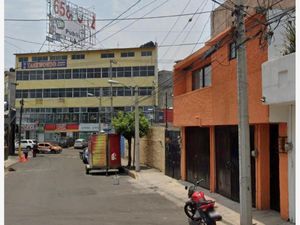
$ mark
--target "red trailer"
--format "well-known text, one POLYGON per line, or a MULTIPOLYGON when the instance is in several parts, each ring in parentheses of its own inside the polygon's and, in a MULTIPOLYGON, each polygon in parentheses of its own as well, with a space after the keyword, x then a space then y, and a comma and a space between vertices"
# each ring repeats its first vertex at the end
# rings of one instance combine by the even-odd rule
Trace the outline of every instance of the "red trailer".
POLYGON ((110 171, 118 171, 121 167, 120 141, 120 135, 114 134, 94 134, 90 136, 88 144, 89 162, 86 166, 86 175, 92 170, 101 170, 107 173, 110 171))

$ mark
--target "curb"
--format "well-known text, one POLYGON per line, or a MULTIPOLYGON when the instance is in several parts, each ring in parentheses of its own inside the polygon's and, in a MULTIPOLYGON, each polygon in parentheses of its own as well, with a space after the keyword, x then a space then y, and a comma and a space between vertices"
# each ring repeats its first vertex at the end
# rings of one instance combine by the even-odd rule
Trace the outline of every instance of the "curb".
POLYGON ((130 170, 127 168, 123 167, 124 172, 131 177, 135 179, 138 179, 138 175, 135 171, 131 170, 130 170))

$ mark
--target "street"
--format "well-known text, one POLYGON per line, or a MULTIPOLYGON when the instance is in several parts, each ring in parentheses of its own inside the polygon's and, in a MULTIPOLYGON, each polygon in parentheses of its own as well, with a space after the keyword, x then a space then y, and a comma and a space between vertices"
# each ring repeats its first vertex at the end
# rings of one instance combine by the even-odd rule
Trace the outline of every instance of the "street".
POLYGON ((182 207, 179 207, 162 196, 150 190, 144 190, 135 186, 134 182, 131 182, 132 178, 126 175, 119 175, 119 185, 115 184, 114 175, 108 176, 97 173, 93 175, 86 175, 83 164, 79 157, 78 150, 70 149, 64 149, 61 154, 40 154, 35 158, 31 158, 27 163, 18 163, 12 167, 17 171, 11 172, 5 176, 5 225, 68 225, 131 224, 129 225, 155 224, 178 225, 187 224, 187 220, 182 207))

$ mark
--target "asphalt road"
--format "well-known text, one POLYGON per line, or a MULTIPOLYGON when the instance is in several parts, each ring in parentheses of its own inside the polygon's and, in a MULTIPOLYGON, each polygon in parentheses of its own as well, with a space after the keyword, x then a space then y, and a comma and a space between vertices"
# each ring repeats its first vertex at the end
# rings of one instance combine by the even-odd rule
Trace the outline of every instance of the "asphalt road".
POLYGON ((27 163, 17 164, 12 167, 17 171, 8 173, 5 177, 5 225, 120 225, 124 224, 133 225, 142 225, 146 224, 157 225, 179 225, 188 224, 182 208, 176 205, 160 195, 156 193, 136 187, 131 177, 124 175, 119 175, 119 185, 115 185, 114 176, 107 176, 98 173, 94 175, 85 175, 84 165, 79 158, 78 150, 70 149, 66 149, 61 154, 53 155, 39 155, 35 158, 31 158, 27 163))

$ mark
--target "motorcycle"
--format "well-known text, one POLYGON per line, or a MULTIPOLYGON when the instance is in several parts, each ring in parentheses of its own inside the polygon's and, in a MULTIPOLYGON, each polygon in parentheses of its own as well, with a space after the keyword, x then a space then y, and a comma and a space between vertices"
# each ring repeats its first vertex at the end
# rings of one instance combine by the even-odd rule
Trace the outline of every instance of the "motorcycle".
POLYGON ((216 225, 216 221, 220 221, 222 220, 222 216, 218 213, 215 210, 215 201, 210 200, 206 200, 206 199, 203 192, 196 189, 200 186, 199 185, 202 180, 196 182, 196 184, 192 185, 189 187, 185 186, 185 189, 188 190, 188 196, 189 200, 185 203, 184 209, 185 213, 189 219, 189 224, 192 225, 216 225))

